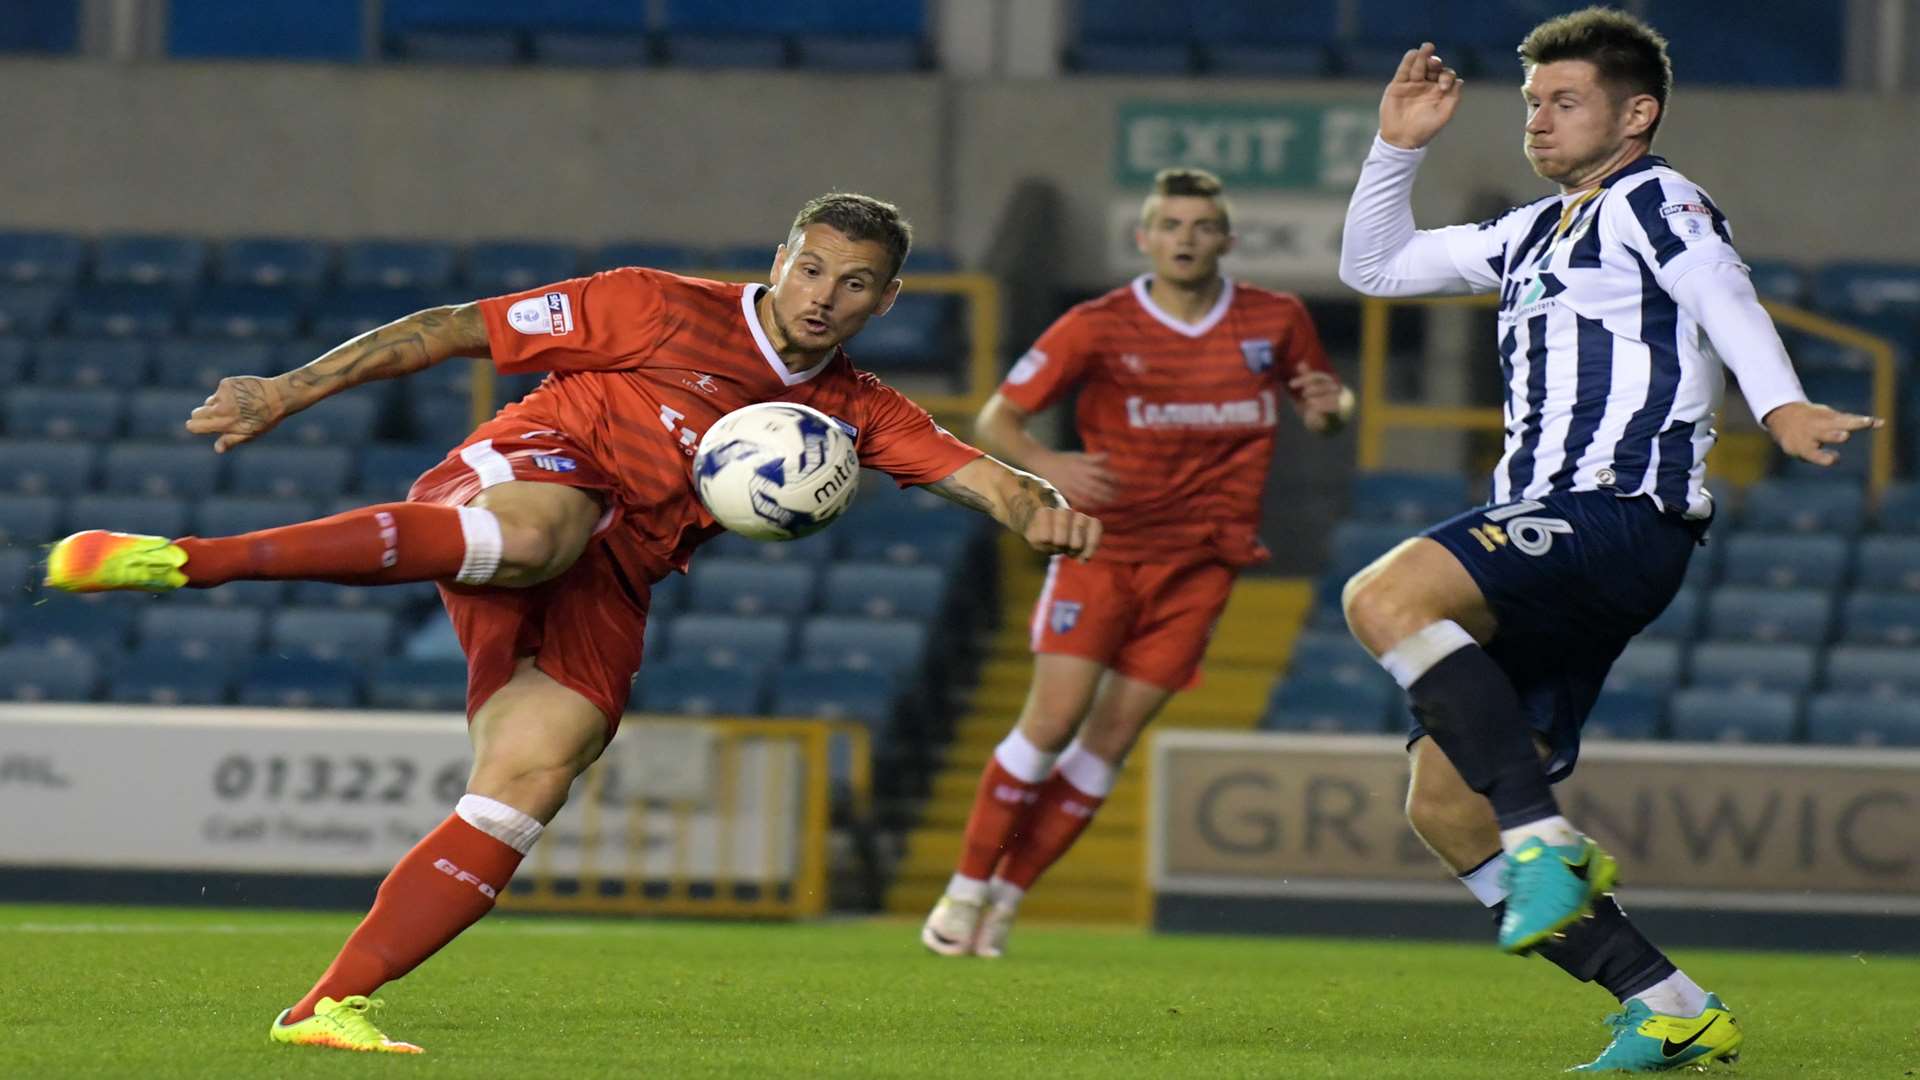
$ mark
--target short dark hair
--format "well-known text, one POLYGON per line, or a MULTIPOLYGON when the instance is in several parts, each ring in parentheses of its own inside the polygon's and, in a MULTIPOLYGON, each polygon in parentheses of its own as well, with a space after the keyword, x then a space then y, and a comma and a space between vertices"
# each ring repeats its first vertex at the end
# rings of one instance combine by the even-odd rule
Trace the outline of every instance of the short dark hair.
POLYGON ((1645 22, 1627 12, 1596 6, 1553 18, 1536 26, 1519 45, 1518 53, 1525 67, 1566 60, 1584 60, 1594 64, 1603 83, 1618 100, 1641 94, 1653 95, 1660 108, 1646 134, 1650 143, 1664 115, 1674 77, 1665 38, 1645 22))
POLYGON ((1204 169, 1193 167, 1172 167, 1159 170, 1154 177, 1152 189, 1142 208, 1141 219, 1143 226, 1151 216, 1155 198, 1170 196, 1184 196, 1212 198, 1219 207, 1223 223, 1230 228, 1231 220, 1230 208, 1224 193, 1224 184, 1216 174, 1204 169))
POLYGON ((796 236, 809 225, 824 224, 857 241, 879 242, 885 246, 892 261, 891 269, 885 277, 889 280, 898 275, 912 246, 912 226, 896 205, 868 196, 855 193, 836 192, 821 195, 808 201, 795 217, 789 236, 796 236))

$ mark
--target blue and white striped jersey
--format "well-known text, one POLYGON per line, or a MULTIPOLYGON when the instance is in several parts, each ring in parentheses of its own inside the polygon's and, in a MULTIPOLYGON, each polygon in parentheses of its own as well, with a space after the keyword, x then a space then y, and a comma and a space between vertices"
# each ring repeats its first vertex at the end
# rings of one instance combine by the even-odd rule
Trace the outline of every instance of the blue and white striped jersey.
POLYGON ((1673 299, 1674 284, 1690 269, 1717 262, 1740 264, 1724 216, 1705 193, 1657 156, 1643 156, 1591 191, 1545 198, 1481 224, 1432 230, 1473 292, 1499 291, 1498 350, 1505 387, 1506 449, 1493 477, 1493 502, 1539 497, 1554 492, 1597 490, 1652 497, 1666 510, 1703 518, 1713 505, 1703 485, 1705 457, 1716 436, 1712 426, 1724 389, 1722 366, 1701 328, 1673 299))

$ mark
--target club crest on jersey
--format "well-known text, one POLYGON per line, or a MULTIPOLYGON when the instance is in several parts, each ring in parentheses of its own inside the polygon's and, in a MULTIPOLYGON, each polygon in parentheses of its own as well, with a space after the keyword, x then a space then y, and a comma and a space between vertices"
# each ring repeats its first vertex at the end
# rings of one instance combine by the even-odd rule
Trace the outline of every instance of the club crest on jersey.
POLYGON ((1049 614, 1049 623, 1051 630, 1055 633, 1063 634, 1072 631, 1076 626, 1083 607, 1081 602, 1056 600, 1051 603, 1049 614))
POLYGON ((713 376, 705 373, 695 373, 692 377, 683 378, 682 383, 686 386, 710 395, 717 393, 719 387, 713 376))
POLYGON ((571 458, 556 454, 535 454, 532 459, 533 463, 540 469, 558 473, 570 472, 577 470, 577 463, 571 458))
POLYGON ((1138 353, 1124 353, 1119 356, 1120 364, 1134 374, 1146 374, 1147 366, 1144 360, 1138 353))
POLYGON ((1273 369, 1275 362, 1273 341, 1269 339, 1248 339, 1240 341, 1240 347, 1246 364, 1251 373, 1258 375, 1265 375, 1273 369))

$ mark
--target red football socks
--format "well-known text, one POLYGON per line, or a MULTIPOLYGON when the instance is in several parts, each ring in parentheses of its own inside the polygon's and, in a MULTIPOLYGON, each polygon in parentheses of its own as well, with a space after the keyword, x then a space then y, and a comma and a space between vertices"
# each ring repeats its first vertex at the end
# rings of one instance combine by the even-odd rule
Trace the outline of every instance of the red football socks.
POLYGON ((1030 810, 1041 785, 1022 781, 1007 770, 996 756, 991 757, 982 775, 965 831, 963 852, 958 868, 960 875, 985 881, 1008 848, 1010 840, 1030 810))
POLYGON ((236 580, 313 580, 352 585, 377 585, 456 578, 469 557, 460 508, 416 503, 387 503, 349 511, 312 521, 228 537, 182 539, 176 542, 189 554, 183 570, 191 587, 210 587, 236 580))
POLYGON ((318 982, 292 1009, 286 1023, 307 1019, 322 996, 337 999, 367 994, 409 972, 490 911, 524 856, 519 851, 454 814, 410 850, 384 879, 372 908, 318 982))
POLYGON ((1030 889, 1036 880, 1068 851, 1087 827, 1104 800, 1079 790, 1056 770, 1040 788, 1030 814, 1009 849, 996 876, 1023 890, 1030 889))

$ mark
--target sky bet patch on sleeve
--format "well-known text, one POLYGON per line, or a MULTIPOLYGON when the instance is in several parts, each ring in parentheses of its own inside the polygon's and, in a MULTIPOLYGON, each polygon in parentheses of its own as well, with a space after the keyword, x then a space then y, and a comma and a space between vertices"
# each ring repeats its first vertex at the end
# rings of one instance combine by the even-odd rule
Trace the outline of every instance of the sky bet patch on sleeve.
POLYGON ((1659 213, 1667 222, 1669 228, 1687 240, 1700 239, 1710 234, 1712 230, 1712 212, 1708 206, 1698 202, 1683 201, 1666 203, 1660 209, 1659 213))
POLYGON ((516 331, 529 335, 547 334, 560 336, 574 330, 574 322, 570 299, 566 293, 555 291, 540 297, 531 297, 517 302, 508 309, 508 321, 516 331))

